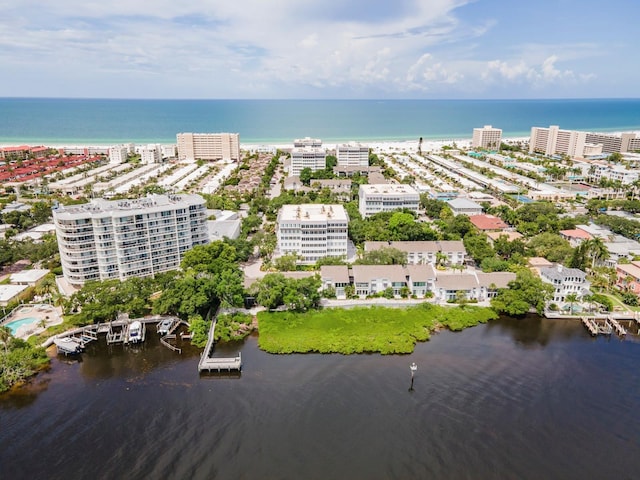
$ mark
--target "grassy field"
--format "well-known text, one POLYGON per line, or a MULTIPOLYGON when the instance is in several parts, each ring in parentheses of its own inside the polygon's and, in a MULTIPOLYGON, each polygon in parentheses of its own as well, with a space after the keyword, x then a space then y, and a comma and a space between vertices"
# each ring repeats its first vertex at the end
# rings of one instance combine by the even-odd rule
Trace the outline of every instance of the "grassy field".
POLYGON ((270 353, 305 353, 309 352, 345 354, 375 352, 383 354, 411 353, 417 341, 429 340, 431 331, 442 326, 456 331, 495 319, 498 315, 490 308, 470 307, 445 307, 423 304, 418 306, 398 309, 379 307, 343 309, 335 308, 302 313, 286 312, 258 312, 259 336, 259 345, 261 349, 270 353))

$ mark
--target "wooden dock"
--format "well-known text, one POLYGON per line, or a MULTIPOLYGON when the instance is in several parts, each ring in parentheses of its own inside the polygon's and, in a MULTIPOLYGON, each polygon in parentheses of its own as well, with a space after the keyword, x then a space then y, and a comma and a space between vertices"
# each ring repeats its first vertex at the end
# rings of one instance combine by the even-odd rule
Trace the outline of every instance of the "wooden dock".
POLYGON ((606 316, 608 317, 601 318, 581 317, 582 322, 592 336, 603 335, 612 335, 614 332, 621 336, 625 336, 627 333, 626 329, 612 316, 606 316))
POLYGON ((612 317, 608 317, 608 320, 611 325, 617 334, 621 336, 625 336, 627 333, 626 329, 615 319, 612 317))
POLYGON ((217 324, 215 317, 209 331, 208 340, 199 362, 198 367, 199 372, 207 371, 208 372, 227 372, 236 371, 241 372, 242 364, 241 354, 239 353, 237 357, 228 358, 216 357, 210 357, 214 350, 215 340, 215 328, 217 324))

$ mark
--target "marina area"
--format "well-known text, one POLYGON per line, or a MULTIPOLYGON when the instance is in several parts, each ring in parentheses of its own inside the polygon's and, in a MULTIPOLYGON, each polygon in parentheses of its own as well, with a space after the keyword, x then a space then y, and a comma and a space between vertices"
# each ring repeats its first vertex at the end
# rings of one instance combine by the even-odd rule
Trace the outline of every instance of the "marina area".
POLYGON ((255 335, 240 343, 216 345, 216 354, 229 359, 240 354, 244 364, 241 382, 233 375, 210 376, 197 373, 201 350, 185 346, 180 356, 161 345, 155 328, 149 325, 143 348, 115 348, 103 342, 91 342, 82 356, 55 356, 49 371, 39 374, 20 395, 0 397, 0 462, 7 478, 33 478, 36 472, 49 471, 51 479, 66 478, 81 469, 85 475, 100 478, 310 478, 352 478, 523 478, 620 478, 639 467, 637 442, 639 398, 628 382, 635 377, 640 351, 633 337, 623 341, 616 335, 592 337, 578 319, 559 321, 532 316, 519 319, 504 318, 457 333, 442 331, 407 355, 269 355, 258 349, 255 335), (418 365, 412 392, 410 364, 418 365), (93 449, 84 448, 90 436, 93 449), (348 452, 347 456, 335 456, 333 452, 348 452))

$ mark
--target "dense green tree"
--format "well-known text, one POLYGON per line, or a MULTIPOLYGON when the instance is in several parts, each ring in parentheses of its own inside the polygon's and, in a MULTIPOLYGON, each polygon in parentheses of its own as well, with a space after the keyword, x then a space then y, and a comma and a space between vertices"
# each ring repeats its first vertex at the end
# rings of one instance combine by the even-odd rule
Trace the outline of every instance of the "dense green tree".
POLYGON ((40 201, 33 204, 31 212, 33 219, 36 224, 43 224, 49 221, 52 215, 51 205, 47 202, 43 201, 40 201))
POLYGON ((362 253, 362 258, 356 260, 355 264, 370 265, 392 265, 397 264, 402 265, 406 265, 407 261, 407 253, 392 247, 385 247, 362 253))
POLYGON ((530 308, 535 308, 540 315, 543 311, 546 303, 553 295, 554 288, 551 284, 543 282, 540 278, 536 276, 527 268, 522 268, 517 271, 516 279, 508 283, 508 288, 499 290, 497 295, 491 302, 493 308, 500 312, 506 313, 510 315, 521 315, 527 313, 530 308))
POLYGON ((486 235, 482 234, 468 233, 464 238, 463 242, 468 255, 478 264, 481 264, 484 259, 494 257, 495 253, 492 247, 489 243, 486 235))
POLYGON ((527 245, 528 253, 532 256, 537 256, 542 257, 550 261, 565 264, 569 261, 573 253, 573 249, 567 240, 554 233, 546 232, 548 233, 542 233, 530 239, 527 245))

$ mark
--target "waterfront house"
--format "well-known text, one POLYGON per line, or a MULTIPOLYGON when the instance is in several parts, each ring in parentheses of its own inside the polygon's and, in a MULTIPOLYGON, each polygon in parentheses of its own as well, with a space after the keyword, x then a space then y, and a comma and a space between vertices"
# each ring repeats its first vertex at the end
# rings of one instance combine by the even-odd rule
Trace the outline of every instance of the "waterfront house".
POLYGON ((407 272, 402 265, 352 265, 352 272, 353 280, 357 296, 363 296, 374 295, 384 291, 388 288, 392 288, 395 296, 399 296, 403 288, 408 286, 407 272))
POLYGON ((409 280, 409 288, 412 295, 422 298, 430 291, 433 291, 435 287, 436 273, 432 264, 411 264, 406 266, 407 277, 409 280))
POLYGON ((332 288, 335 289, 337 299, 345 299, 346 297, 345 287, 349 286, 351 283, 349 267, 345 265, 323 265, 320 269, 321 280, 322 282, 322 289, 332 288))
POLYGON ((477 300, 481 301, 488 300, 495 297, 498 293, 498 289, 508 288, 508 284, 516 279, 516 274, 512 272, 496 272, 488 273, 478 272, 477 275, 479 288, 477 300))
POLYGON ((438 272, 434 287, 434 297, 440 301, 445 301, 456 300, 460 294, 463 299, 469 299, 478 298, 479 288, 478 280, 475 274, 453 273, 446 273, 438 272))
POLYGON ((554 287, 553 302, 565 302, 568 295, 572 294, 576 294, 579 301, 584 296, 589 294, 590 283, 586 278, 586 273, 579 269, 565 267, 562 265, 558 264, 553 266, 539 269, 540 277, 543 281, 551 284, 554 287))

